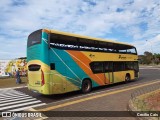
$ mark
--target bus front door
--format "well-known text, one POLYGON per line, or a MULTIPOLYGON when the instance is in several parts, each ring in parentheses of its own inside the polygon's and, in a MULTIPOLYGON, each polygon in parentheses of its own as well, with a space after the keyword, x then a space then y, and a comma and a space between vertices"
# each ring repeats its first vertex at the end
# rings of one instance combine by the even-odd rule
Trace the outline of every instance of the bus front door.
POLYGON ((105 62, 104 64, 105 78, 105 84, 110 84, 114 83, 114 79, 113 68, 113 62, 105 62))
POLYGON ((114 79, 113 72, 108 72, 106 73, 105 74, 105 84, 110 84, 114 83, 114 79))

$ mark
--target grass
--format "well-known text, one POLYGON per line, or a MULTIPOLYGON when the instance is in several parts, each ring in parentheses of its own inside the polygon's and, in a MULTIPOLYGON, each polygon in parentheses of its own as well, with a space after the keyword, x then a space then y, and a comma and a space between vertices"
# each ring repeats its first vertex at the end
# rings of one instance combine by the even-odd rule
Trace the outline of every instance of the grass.
POLYGON ((22 83, 20 84, 16 84, 16 78, 12 78, 8 77, 10 78, 0 78, 0 88, 6 88, 15 87, 26 86, 27 84, 27 77, 21 77, 21 79, 22 83))
POLYGON ((133 103, 134 105, 137 109, 137 110, 144 111, 160 111, 160 90, 158 90, 145 94, 141 95, 137 97, 136 98, 133 103))

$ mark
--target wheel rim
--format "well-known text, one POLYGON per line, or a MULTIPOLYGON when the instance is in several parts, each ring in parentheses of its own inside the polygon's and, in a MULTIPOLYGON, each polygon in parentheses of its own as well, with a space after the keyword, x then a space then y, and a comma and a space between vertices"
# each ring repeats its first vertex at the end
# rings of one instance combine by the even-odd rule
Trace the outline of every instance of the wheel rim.
POLYGON ((85 91, 89 91, 90 87, 89 83, 85 83, 84 86, 85 91))
POLYGON ((129 77, 127 75, 126 77, 126 81, 129 81, 129 77))
POLYGON ((84 82, 83 80, 82 91, 85 93, 87 93, 91 91, 91 82, 89 80, 85 80, 84 82))

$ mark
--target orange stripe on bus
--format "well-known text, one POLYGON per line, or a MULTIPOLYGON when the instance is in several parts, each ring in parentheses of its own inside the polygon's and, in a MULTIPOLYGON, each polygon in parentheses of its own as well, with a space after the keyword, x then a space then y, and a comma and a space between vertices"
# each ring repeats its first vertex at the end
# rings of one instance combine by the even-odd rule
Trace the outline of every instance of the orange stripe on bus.
POLYGON ((81 52, 80 51, 76 51, 66 50, 71 56, 72 58, 81 68, 88 76, 100 85, 104 85, 104 83, 105 77, 103 73, 101 74, 96 74, 96 75, 92 73, 91 69, 90 68, 89 63, 91 63, 91 60, 81 52), (77 61, 77 59, 81 61, 82 62, 77 61))

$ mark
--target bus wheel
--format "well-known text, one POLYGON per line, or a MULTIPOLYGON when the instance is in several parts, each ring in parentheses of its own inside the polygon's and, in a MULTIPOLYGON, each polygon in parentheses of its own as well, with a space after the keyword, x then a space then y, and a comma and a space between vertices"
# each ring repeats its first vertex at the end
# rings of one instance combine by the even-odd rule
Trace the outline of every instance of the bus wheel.
POLYGON ((130 75, 128 74, 126 74, 125 79, 125 83, 129 82, 130 80, 130 75))
POLYGON ((90 80, 89 79, 85 79, 84 81, 83 79, 82 86, 82 91, 83 93, 87 93, 91 91, 92 87, 92 84, 90 80))

